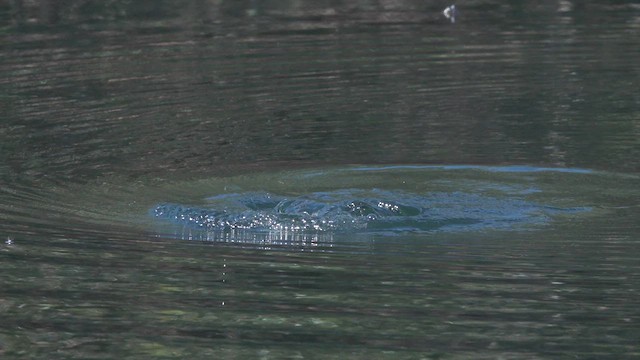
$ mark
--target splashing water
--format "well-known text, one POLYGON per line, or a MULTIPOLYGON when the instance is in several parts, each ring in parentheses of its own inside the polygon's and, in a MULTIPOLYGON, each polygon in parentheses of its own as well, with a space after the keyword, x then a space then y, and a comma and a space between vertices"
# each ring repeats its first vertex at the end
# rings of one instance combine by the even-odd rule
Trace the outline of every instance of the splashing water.
POLYGON ((317 192, 295 196, 284 196, 263 192, 225 194, 209 198, 207 206, 192 206, 169 203, 158 204, 150 211, 155 218, 196 229, 219 232, 245 230, 259 232, 282 231, 311 233, 320 232, 359 232, 393 234, 408 232, 465 231, 484 229, 522 229, 528 225, 539 225, 548 223, 554 214, 571 213, 589 210, 585 208, 563 208, 547 206, 516 198, 500 198, 462 192, 435 192, 424 194, 414 194, 401 191, 349 189, 317 192))

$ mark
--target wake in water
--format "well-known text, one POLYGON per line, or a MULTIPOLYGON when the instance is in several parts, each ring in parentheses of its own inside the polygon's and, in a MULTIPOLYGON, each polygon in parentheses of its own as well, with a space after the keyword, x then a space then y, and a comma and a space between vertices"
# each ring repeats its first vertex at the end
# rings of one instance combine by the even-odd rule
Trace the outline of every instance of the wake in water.
POLYGON ((284 196, 268 193, 238 193, 221 195, 209 198, 207 206, 195 206, 167 203, 156 205, 151 212, 153 217, 195 230, 200 229, 206 232, 230 232, 234 231, 271 232, 330 233, 343 232, 394 234, 410 232, 469 231, 483 229, 521 229, 527 226, 548 223, 554 214, 572 213, 589 210, 585 208, 562 208, 547 206, 519 199, 493 197, 462 192, 434 192, 422 195, 398 191, 347 189, 327 192, 317 192, 296 196, 284 196))

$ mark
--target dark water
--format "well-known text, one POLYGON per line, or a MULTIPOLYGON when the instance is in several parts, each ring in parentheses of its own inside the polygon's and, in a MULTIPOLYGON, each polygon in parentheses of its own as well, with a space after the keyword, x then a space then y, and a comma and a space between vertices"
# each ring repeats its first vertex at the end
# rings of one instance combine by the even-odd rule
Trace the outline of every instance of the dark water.
POLYGON ((441 14, 450 2, 398 1, 180 1, 174 2, 0 1, 0 357, 10 359, 320 358, 449 359, 637 358, 640 354, 640 186, 640 7, 634 1, 468 1, 458 4, 455 24, 441 14))

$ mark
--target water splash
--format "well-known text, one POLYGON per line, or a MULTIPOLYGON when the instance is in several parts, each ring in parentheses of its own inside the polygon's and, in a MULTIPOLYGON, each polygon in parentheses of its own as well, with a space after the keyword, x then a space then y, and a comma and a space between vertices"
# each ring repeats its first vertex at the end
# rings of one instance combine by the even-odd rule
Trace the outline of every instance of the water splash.
POLYGON ((172 223, 209 232, 251 231, 258 232, 338 233, 342 232, 396 234, 410 232, 467 231, 486 229, 522 229, 534 225, 543 225, 551 221, 552 215, 580 212, 588 208, 562 208, 543 205, 517 198, 497 197, 461 192, 434 192, 423 194, 414 194, 403 191, 348 189, 324 192, 316 192, 294 196, 286 196, 263 192, 225 194, 209 198, 206 206, 193 206, 170 203, 159 204, 151 210, 152 217, 172 223))

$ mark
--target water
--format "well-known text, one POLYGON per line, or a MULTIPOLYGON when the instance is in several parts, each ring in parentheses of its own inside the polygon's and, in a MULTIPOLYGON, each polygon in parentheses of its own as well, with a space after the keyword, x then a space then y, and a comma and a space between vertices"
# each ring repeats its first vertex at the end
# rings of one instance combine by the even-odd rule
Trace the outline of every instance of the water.
POLYGON ((279 1, 154 3, 115 1, 104 3, 43 1, 0 4, 0 110, 0 354, 3 359, 182 358, 325 358, 451 359, 634 358, 640 355, 639 177, 640 159, 638 108, 640 8, 632 1, 607 1, 585 4, 569 1, 519 2, 469 1, 456 4, 455 23, 441 13, 450 3, 279 1))
MULTIPOLYGON (((585 173, 585 170, 506 167, 472 167, 394 166, 390 167, 341 169, 307 173, 270 175, 280 182, 284 180, 294 184, 286 189, 289 195, 281 195, 264 192, 223 193, 206 199, 206 205, 195 206, 162 202, 151 209, 150 216, 175 224, 177 229, 188 230, 189 238, 214 239, 221 237, 226 240, 233 231, 235 238, 247 236, 237 234, 238 230, 251 234, 251 241, 255 240, 255 233, 261 233, 269 237, 292 233, 301 236, 321 234, 345 234, 369 233, 391 235, 408 233, 453 232, 487 229, 523 229, 523 225, 547 223, 552 215, 567 214, 590 211, 589 207, 564 208, 524 200, 527 195, 541 193, 542 189, 532 186, 531 172, 585 173), (524 185, 478 181, 487 171, 507 174, 525 172, 524 185), (401 183, 385 183, 384 179, 403 178, 401 183), (373 184, 395 190, 366 189, 373 184), (313 191, 318 186, 331 191, 313 191), (470 187, 469 178, 475 179, 470 187), (345 189, 333 188, 347 185, 345 189)), ((267 179, 254 179, 263 190, 273 186, 267 179)), ((238 187, 237 179, 227 179, 223 188, 238 187)), ((557 203, 563 201, 555 195, 550 201, 557 203)))

